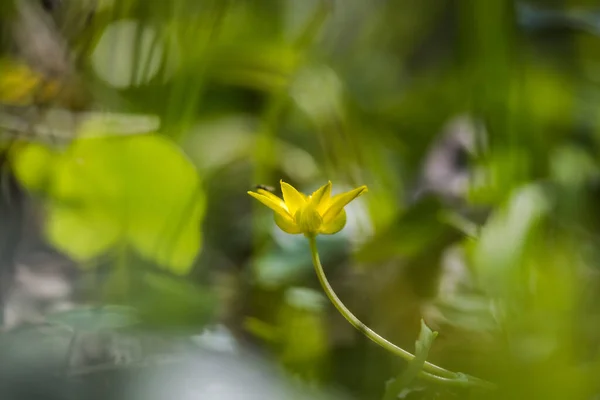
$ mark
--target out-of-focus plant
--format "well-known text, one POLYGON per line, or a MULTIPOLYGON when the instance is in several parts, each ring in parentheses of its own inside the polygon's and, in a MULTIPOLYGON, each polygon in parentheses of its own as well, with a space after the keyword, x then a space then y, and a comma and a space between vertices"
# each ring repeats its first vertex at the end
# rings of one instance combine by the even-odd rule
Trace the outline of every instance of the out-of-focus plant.
MULTIPOLYGON (((247 348, 266 350, 288 371, 312 383, 342 387, 358 398, 378 398, 388 377, 398 376, 387 388, 387 398, 518 398, 571 398, 588 400, 597 394, 598 357, 599 175, 598 14, 593 0, 437 0, 407 1, 185 0, 154 2, 135 0, 12 0, 0 2, 0 129, 12 170, 40 213, 40 238, 27 232, 25 245, 0 244, 0 251, 28 253, 17 262, 25 266, 48 248, 77 263, 73 302, 126 303, 154 327, 199 329, 215 314, 247 348), (276 217, 250 211, 256 206, 243 191, 262 183, 271 185, 278 176, 311 194, 327 177, 343 183, 346 195, 334 209, 313 200, 332 189, 326 184, 307 203, 285 186, 282 200, 264 191, 254 191, 260 200, 275 208, 276 217), (464 371, 497 384, 498 391, 472 391, 479 380, 449 371, 464 371), (340 315, 392 352, 370 345, 340 315), (87 125, 97 115, 120 119, 120 124, 87 125), (362 193, 361 183, 367 183, 371 193, 345 206, 344 201, 362 193), (327 294, 342 312, 322 306, 327 294), (326 290, 313 290, 319 277, 326 290), (310 234, 310 255, 302 233, 310 234), (414 357, 408 353, 418 334, 414 357), (328 267, 326 280, 320 262, 328 267)), ((49 319, 63 336, 79 314, 77 329, 114 326, 92 308, 49 319)), ((16 238, 18 231, 5 228, 16 218, 18 207, 2 209, 1 238, 16 238)), ((10 206, 17 204, 3 178, 1 190, 10 206)))

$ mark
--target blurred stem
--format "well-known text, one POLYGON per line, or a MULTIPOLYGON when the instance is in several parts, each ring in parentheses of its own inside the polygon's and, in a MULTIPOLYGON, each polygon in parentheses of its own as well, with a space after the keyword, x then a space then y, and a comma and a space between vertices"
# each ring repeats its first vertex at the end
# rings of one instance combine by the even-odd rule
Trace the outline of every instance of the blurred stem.
POLYGON ((129 300, 129 296, 131 292, 131 278, 128 263, 128 259, 127 254, 128 246, 124 240, 123 243, 119 245, 117 258, 116 271, 115 273, 116 277, 115 285, 116 283, 116 289, 115 293, 116 297, 119 301, 127 302, 129 300))
POLYGON ((306 23, 300 34, 296 39, 295 44, 296 48, 305 48, 311 44, 314 39, 319 33, 329 14, 332 12, 333 8, 332 0, 323 0, 320 1, 314 14, 306 23))
MULTIPOLYGON (((329 299, 340 313, 348 322, 369 339, 390 352, 410 362, 415 359, 415 355, 397 346, 381 336, 367 326, 356 317, 342 302, 336 294, 326 278, 319 256, 315 236, 308 236, 312 258, 316 273, 322 287, 329 299)), ((423 369, 419 372, 419 376, 429 381, 445 384, 467 387, 480 387, 491 388, 494 386, 489 383, 465 374, 452 372, 429 362, 425 361, 423 365, 423 369)))
MULTIPOLYGON (((280 161, 276 146, 277 128, 286 108, 289 104, 289 85, 286 85, 271 95, 261 117, 254 147, 254 163, 255 167, 253 178, 255 184, 271 182, 272 172, 280 161)), ((290 75, 291 82, 303 59, 302 55, 306 52, 313 41, 320 31, 332 9, 331 0, 321 0, 314 14, 307 20, 300 33, 293 43, 293 47, 298 55, 290 75)), ((260 222, 255 219, 255 226, 259 226, 260 222)))
MULTIPOLYGON (((287 85, 273 93, 269 100, 261 118, 255 145, 255 158, 256 170, 254 176, 254 181, 258 183, 269 182, 273 168, 276 166, 277 158, 276 146, 275 144, 276 132, 280 119, 288 105, 289 95, 289 86, 287 85)), ((322 0, 318 5, 313 15, 309 17, 292 45, 296 52, 297 57, 295 65, 290 74, 290 81, 294 78, 294 74, 301 65, 304 60, 303 56, 319 33, 328 16, 332 9, 331 0, 322 0)))

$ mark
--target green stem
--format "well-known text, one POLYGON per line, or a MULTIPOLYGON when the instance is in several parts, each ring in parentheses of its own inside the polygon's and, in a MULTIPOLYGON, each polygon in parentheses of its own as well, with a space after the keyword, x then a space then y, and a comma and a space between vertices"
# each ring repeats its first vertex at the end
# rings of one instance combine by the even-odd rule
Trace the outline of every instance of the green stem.
MULTIPOLYGON (((415 357, 413 354, 397 346, 381 336, 367 326, 356 317, 342 302, 336 294, 326 278, 319 256, 315 236, 308 236, 313 262, 317 276, 320 282, 322 287, 329 299, 344 318, 359 331, 375 343, 392 353, 408 361, 412 361, 415 357)), ((445 369, 429 362, 425 361, 423 369, 419 374, 419 376, 430 381, 459 386, 466 386, 493 387, 490 383, 481 380, 461 373, 456 373, 445 369)))

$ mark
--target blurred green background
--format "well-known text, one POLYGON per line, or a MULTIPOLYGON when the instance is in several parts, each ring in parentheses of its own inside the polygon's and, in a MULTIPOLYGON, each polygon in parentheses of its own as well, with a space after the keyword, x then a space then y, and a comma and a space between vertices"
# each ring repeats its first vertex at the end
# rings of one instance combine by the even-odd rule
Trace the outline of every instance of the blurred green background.
MULTIPOLYGON (((594 399, 600 396, 598 351, 600 343, 600 208, 600 6, 592 0, 176 0, 172 1, 102 0, 11 0, 1 6, 0 122, 3 155, 0 248, 6 332, 0 338, 0 348, 52 346, 64 360, 79 332, 125 330, 165 337, 194 337, 217 327, 243 351, 255 354, 284 380, 300 385, 299 395, 262 395, 256 398, 318 398, 313 389, 355 399, 383 399, 387 382, 405 372, 408 364, 368 341, 339 315, 324 295, 315 276, 306 239, 279 231, 269 211, 245 194, 259 184, 278 188, 280 178, 308 194, 331 179, 335 193, 365 184, 370 191, 347 207, 348 225, 338 234, 317 239, 325 271, 339 296, 360 319, 390 341, 413 352, 423 319, 438 335, 429 352, 428 361, 495 383, 498 388, 488 391, 436 385, 413 378, 388 399, 594 399)), ((20 387, 8 367, 0 369, 0 395, 20 387)), ((17 353, 15 359, 28 358, 23 370, 53 357, 38 350, 39 359, 17 353)), ((241 392, 213 398, 246 399, 243 381, 232 380, 241 392)), ((76 372, 89 366, 66 364, 76 372)))

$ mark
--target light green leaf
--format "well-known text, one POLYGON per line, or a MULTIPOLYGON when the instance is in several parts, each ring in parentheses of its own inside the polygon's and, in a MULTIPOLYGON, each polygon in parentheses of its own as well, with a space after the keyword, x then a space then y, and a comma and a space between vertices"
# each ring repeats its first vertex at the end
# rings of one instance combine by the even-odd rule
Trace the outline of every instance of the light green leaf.
POLYGON ((104 214, 100 208, 75 209, 57 204, 49 209, 46 227, 46 234, 54 245, 78 261, 86 261, 109 249, 118 239, 120 234, 118 222, 110 215, 104 214))
POLYGON ((426 362, 429 352, 438 333, 430 329, 422 319, 419 337, 416 342, 415 351, 415 357, 410 363, 407 369, 400 374, 397 378, 388 383, 384 397, 384 400, 391 400, 396 399, 401 390, 405 388, 416 378, 426 362))
POLYGON ((493 214, 481 231, 480 239, 473 252, 473 262, 480 280, 488 292, 494 296, 511 296, 520 281, 522 272, 521 263, 524 250, 533 229, 550 208, 549 200, 539 185, 528 185, 516 191, 505 206, 493 214))
POLYGON ((36 143, 30 143, 14 152, 11 160, 16 176, 25 187, 33 191, 41 191, 50 174, 48 167, 52 162, 55 155, 46 147, 36 143))
POLYGON ((22 179, 32 186, 39 186, 38 179, 25 163, 29 158, 44 157, 39 163, 49 160, 52 173, 50 180, 47 233, 51 241, 59 248, 76 259, 84 261, 99 255, 120 242, 128 244, 142 256, 168 268, 174 273, 183 274, 187 273, 200 249, 201 241, 200 223, 204 215, 205 201, 197 172, 192 164, 176 146, 165 138, 157 135, 88 138, 76 140, 66 152, 49 157, 44 150, 33 147, 19 162, 22 179))

